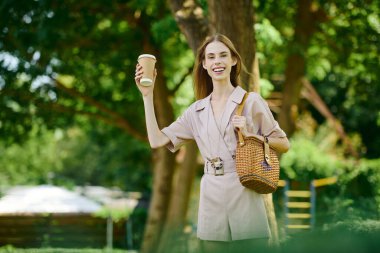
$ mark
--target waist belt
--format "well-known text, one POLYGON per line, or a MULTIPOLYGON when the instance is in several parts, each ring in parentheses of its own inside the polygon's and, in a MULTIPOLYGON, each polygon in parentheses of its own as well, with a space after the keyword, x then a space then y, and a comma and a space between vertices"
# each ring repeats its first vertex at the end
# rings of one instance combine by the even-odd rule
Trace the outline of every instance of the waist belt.
MULTIPOLYGON (((231 173, 236 172, 236 164, 234 160, 225 160, 227 161, 223 161, 223 169, 224 173, 222 175, 227 173, 231 173)), ((204 174, 208 174, 217 176, 221 176, 220 175, 212 165, 212 164, 210 161, 206 160, 204 167, 204 174)))

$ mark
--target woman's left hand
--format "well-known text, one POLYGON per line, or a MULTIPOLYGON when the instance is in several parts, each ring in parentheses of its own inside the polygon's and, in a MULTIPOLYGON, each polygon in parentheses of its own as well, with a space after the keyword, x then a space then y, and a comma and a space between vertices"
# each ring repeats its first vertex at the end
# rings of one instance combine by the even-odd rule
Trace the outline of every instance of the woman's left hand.
POLYGON ((247 133, 246 121, 246 117, 242 116, 234 115, 232 118, 232 124, 234 127, 239 129, 243 135, 243 136, 247 136, 248 132, 247 133))

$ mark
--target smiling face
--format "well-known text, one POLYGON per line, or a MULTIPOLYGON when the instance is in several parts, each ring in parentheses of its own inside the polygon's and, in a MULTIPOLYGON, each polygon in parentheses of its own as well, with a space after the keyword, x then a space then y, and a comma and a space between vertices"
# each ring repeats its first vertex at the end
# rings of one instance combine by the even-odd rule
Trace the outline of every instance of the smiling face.
POLYGON ((231 40, 223 34, 217 34, 206 37, 202 44, 197 48, 196 58, 194 62, 193 75, 195 95, 198 100, 206 97, 213 92, 216 83, 220 83, 231 84, 235 87, 241 85, 240 78, 240 72, 243 65, 239 54, 231 40))
POLYGON ((234 57, 232 57, 230 49, 226 45, 219 41, 213 41, 206 46, 205 51, 205 57, 202 62, 203 68, 207 70, 208 74, 212 79, 214 81, 224 81, 222 80, 229 81, 230 79, 230 75, 232 66, 236 65, 237 61, 234 57))

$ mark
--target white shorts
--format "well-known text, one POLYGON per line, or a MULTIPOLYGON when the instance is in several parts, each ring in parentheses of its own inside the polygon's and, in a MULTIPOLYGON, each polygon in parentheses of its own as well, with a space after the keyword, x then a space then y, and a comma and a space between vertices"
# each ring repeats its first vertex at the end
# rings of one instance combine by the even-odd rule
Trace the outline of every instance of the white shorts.
POLYGON ((200 186, 200 198, 198 216, 197 237, 202 240, 219 241, 223 241, 240 240, 258 238, 266 238, 270 237, 270 231, 263 198, 261 195, 253 191, 242 186, 235 171, 221 176, 216 176, 209 174, 203 174, 200 186))

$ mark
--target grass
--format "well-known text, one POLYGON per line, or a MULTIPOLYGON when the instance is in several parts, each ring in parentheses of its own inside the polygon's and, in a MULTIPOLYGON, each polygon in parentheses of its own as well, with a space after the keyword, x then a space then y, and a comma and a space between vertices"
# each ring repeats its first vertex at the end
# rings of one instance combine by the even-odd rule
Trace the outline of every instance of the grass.
MULTIPOLYGON (((269 248, 258 249, 255 253, 340 253, 375 253, 379 252, 380 246, 380 220, 352 220, 344 222, 338 222, 322 229, 316 229, 312 231, 303 232, 293 234, 281 242, 280 248, 269 248)), ((22 249, 13 247, 9 245, 4 247, 0 247, 0 253, 138 253, 135 251, 131 251, 116 249, 112 250, 104 249, 88 249, 46 248, 22 249)), ((199 241, 190 239, 187 246, 190 253, 198 253, 199 249, 198 245, 199 241)), ((183 252, 182 250, 170 251, 170 252, 179 253, 183 252)), ((185 246, 183 241, 181 241, 181 247, 185 246)))
POLYGON ((11 246, 3 246, 5 247, 0 247, 0 253, 136 253, 136 251, 131 251, 116 249, 90 249, 92 248, 84 249, 60 248, 35 248, 27 249, 15 248, 11 246))

